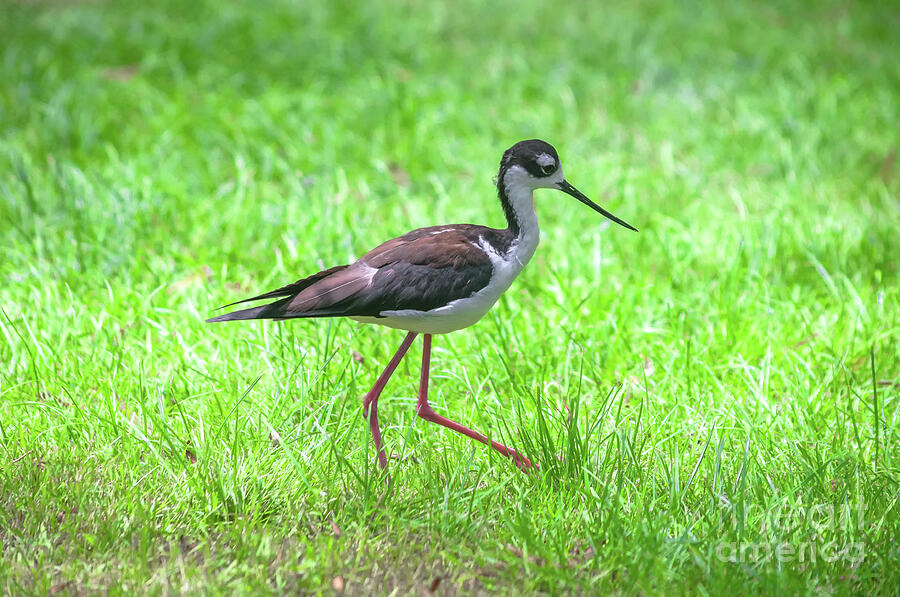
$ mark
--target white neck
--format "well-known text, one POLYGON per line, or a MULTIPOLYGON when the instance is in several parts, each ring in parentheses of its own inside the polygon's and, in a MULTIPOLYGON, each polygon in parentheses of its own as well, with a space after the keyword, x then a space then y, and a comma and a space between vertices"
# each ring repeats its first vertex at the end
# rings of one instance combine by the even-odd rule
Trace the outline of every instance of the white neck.
POLYGON ((516 166, 507 171, 503 181, 507 199, 511 207, 519 229, 517 236, 511 247, 506 259, 513 261, 521 268, 525 266, 534 254, 540 239, 540 231, 534 203, 534 192, 533 178, 523 169, 516 166))

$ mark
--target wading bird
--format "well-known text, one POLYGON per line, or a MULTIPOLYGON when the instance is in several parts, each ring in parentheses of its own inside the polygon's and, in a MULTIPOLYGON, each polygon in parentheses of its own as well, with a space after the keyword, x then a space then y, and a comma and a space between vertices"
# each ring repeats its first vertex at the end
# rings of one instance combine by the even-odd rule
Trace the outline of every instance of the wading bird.
POLYGON ((533 465, 526 457, 486 436, 435 413, 427 399, 432 335, 452 332, 472 325, 484 316, 530 260, 539 242, 539 228, 532 193, 539 188, 559 189, 627 229, 637 230, 590 200, 564 179, 557 151, 547 142, 534 139, 516 143, 503 154, 496 182, 499 199, 508 224, 504 230, 469 224, 433 226, 417 229, 379 245, 352 264, 335 266, 280 288, 230 305, 265 299, 279 299, 270 303, 225 314, 208 320, 214 322, 259 319, 283 320, 297 318, 342 317, 408 331, 407 335, 374 386, 363 398, 363 412, 369 423, 381 469, 387 466, 377 415, 377 401, 389 379, 419 333, 425 335, 417 407, 417 416, 451 429, 494 448, 524 470, 533 465))

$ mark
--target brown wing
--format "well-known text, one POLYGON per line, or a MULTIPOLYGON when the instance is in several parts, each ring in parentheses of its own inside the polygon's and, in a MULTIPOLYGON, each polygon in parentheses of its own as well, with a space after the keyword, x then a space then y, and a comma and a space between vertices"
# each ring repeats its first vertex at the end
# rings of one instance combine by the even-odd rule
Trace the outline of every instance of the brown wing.
POLYGON ((273 303, 212 318, 210 322, 266 318, 283 319, 301 317, 364 316, 379 317, 384 311, 407 310, 427 311, 471 295, 487 285, 493 272, 493 267, 487 255, 473 243, 473 226, 463 231, 458 227, 432 227, 413 231, 403 236, 386 242, 366 254, 352 265, 332 268, 256 298, 286 297, 273 303))

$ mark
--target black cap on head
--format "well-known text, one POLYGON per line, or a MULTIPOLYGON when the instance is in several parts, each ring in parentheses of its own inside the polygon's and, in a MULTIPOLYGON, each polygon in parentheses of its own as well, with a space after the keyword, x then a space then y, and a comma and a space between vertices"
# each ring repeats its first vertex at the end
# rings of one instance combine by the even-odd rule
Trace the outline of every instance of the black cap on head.
POLYGON ((513 165, 519 165, 536 178, 541 178, 552 174, 559 166, 559 158, 557 152, 553 146, 546 142, 538 139, 520 141, 505 151, 501 160, 498 176, 498 181, 502 181, 506 170, 513 165), (542 156, 549 156, 553 161, 552 167, 542 156))

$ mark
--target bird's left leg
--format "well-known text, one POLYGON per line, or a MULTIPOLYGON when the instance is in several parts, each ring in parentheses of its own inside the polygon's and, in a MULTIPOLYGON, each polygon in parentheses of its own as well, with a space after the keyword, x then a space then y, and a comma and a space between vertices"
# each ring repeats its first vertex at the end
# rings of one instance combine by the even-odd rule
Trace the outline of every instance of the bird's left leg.
POLYGON ((439 415, 434 412, 427 399, 431 346, 431 334, 425 334, 423 338, 423 356, 417 407, 417 415, 426 420, 449 428, 491 447, 507 457, 512 459, 519 468, 524 471, 533 466, 529 459, 519 454, 514 450, 488 438, 482 434, 439 415))
POLYGON ((379 465, 383 470, 387 465, 387 460, 382 445, 380 430, 378 425, 377 402, 380 395, 392 374, 408 350, 417 334, 413 332, 409 332, 396 353, 384 371, 378 379, 375 385, 365 396, 363 400, 363 416, 368 419, 378 457, 379 465))

